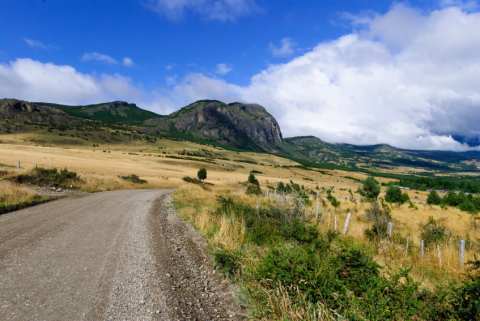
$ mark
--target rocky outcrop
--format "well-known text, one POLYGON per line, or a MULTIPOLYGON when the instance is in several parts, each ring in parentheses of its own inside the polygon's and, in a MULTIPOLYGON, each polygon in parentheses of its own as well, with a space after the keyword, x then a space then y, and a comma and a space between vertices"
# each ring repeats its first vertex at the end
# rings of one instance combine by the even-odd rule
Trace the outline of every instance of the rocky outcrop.
POLYGON ((226 104, 220 101, 208 100, 204 100, 195 102, 164 118, 148 121, 147 123, 158 131, 181 135, 187 133, 196 138, 213 141, 219 144, 242 149, 246 149, 267 151, 271 152, 276 151, 276 146, 283 141, 280 128, 277 122, 273 116, 267 112, 265 108, 256 104, 250 104, 236 103, 226 104))
POLYGON ((78 125, 82 121, 70 116, 61 110, 48 106, 37 103, 28 102, 14 99, 0 99, 0 132, 11 132, 23 130, 32 126, 56 127, 78 125))

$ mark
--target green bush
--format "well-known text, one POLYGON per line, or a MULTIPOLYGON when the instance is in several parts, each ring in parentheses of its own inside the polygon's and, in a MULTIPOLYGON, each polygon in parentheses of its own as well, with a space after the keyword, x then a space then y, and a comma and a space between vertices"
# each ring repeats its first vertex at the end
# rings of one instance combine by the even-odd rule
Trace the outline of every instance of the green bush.
POLYGON ((427 204, 432 205, 439 205, 442 203, 442 199, 438 193, 434 190, 432 190, 429 194, 427 198, 427 204))
POLYGON ((331 189, 330 189, 328 190, 327 191, 327 199, 331 204, 334 208, 336 208, 340 206, 340 202, 337 199, 333 194, 331 189))
POLYGON ((147 182, 146 180, 142 179, 138 176, 134 174, 130 174, 132 175, 125 176, 121 176, 122 179, 133 183, 136 184, 146 184, 147 182))
POLYGON ((390 203, 395 203, 402 204, 410 200, 408 194, 406 193, 402 193, 401 189, 399 187, 393 186, 389 186, 386 192, 385 201, 386 201, 390 203))
POLYGON ((31 184, 40 186, 44 186, 60 188, 71 188, 75 187, 75 184, 81 181, 79 176, 74 172, 70 171, 66 169, 59 170, 55 168, 51 169, 42 168, 38 167, 38 168, 33 169, 30 173, 22 175, 18 175, 15 179, 16 183, 27 184, 31 184))
POLYGON ((369 176, 364 182, 363 180, 363 185, 359 192, 364 197, 369 200, 373 200, 377 199, 377 198, 380 193, 380 185, 377 180, 371 176, 369 176))
POLYGON ((201 181, 205 180, 207 177, 207 170, 204 168, 202 168, 198 170, 197 175, 198 179, 201 181))
POLYGON ((446 227, 432 217, 429 217, 428 222, 421 227, 421 237, 424 241, 426 247, 432 246, 440 243, 446 241, 450 234, 446 227))
POLYGON ((214 252, 214 260, 216 268, 223 272, 226 275, 231 278, 235 276, 239 271, 241 266, 240 263, 240 257, 239 253, 225 250, 226 249, 219 249, 214 252))
POLYGON ((371 206, 366 212, 366 218, 373 223, 371 227, 366 230, 365 233, 366 237, 371 241, 377 241, 387 237, 387 230, 388 224, 392 219, 389 211, 386 207, 382 206, 377 202, 373 202, 371 206))

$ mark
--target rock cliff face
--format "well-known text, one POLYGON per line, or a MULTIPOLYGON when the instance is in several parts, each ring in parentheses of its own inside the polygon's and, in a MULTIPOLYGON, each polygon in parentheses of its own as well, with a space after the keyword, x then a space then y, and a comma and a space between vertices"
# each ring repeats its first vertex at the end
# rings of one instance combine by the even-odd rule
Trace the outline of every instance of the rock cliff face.
POLYGON ((175 132, 179 134, 187 133, 197 138, 214 141, 220 144, 237 148, 270 151, 276 151, 276 146, 283 141, 280 128, 274 117, 266 111, 264 107, 254 104, 248 104, 236 103, 226 104, 219 101, 206 100, 193 103, 170 115, 162 119, 157 119, 146 122, 160 131, 164 131, 175 132))
POLYGON ((40 125, 48 127, 69 126, 73 126, 78 125, 82 121, 70 116, 61 110, 38 103, 29 102, 13 99, 0 99, 0 132, 11 132, 20 131, 35 125, 40 125))

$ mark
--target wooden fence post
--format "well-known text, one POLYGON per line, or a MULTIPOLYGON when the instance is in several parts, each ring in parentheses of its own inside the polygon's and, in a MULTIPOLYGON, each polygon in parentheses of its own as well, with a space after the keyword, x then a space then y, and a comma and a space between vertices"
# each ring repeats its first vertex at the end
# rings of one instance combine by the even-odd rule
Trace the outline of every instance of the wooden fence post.
POLYGON ((442 258, 441 249, 439 244, 437 244, 437 255, 439 266, 442 266, 442 258))
POLYGON ((337 216, 335 212, 333 219, 334 217, 334 231, 337 231, 337 216))
POLYGON ((465 240, 460 240, 459 245, 459 264, 462 269, 464 268, 465 252, 465 240))
POLYGON ((392 222, 388 222, 387 227, 387 234, 389 238, 392 238, 393 228, 393 224, 392 222))
POLYGON ((421 240, 420 243, 420 256, 423 258, 425 254, 425 244, 424 240, 421 240))
POLYGON ((345 236, 348 232, 349 226, 350 225, 351 215, 353 215, 349 212, 347 215, 345 222, 344 221, 343 233, 345 236))

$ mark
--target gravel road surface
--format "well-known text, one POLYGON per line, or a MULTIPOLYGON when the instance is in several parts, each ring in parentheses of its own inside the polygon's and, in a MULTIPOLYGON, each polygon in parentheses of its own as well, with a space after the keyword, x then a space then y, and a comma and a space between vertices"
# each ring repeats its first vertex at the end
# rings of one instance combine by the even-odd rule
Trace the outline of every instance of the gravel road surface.
POLYGON ((202 239, 187 225, 175 215, 169 191, 138 190, 100 193, 71 199, 64 199, 0 216, 0 320, 7 320, 158 320, 241 320, 241 310, 234 301, 231 288, 212 268, 202 239))

